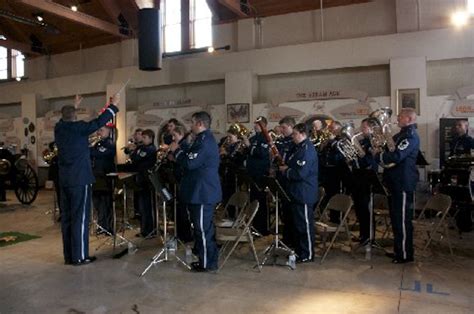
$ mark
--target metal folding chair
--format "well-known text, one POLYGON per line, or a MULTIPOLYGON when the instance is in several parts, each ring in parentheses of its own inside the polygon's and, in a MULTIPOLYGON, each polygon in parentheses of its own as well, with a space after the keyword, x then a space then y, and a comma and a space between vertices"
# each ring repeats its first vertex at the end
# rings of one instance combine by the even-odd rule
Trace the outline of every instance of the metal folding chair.
POLYGON ((441 235, 439 241, 440 243, 445 237, 450 250, 450 254, 454 255, 449 237, 448 222, 448 218, 450 218, 449 211, 451 207, 452 203, 451 197, 445 194, 436 194, 429 199, 419 216, 414 222, 415 228, 420 230, 422 234, 426 234, 428 238, 422 250, 422 255, 434 239, 437 234, 441 235), (430 218, 426 218, 426 212, 431 211, 434 216, 430 214, 430 218))
POLYGON ((315 219, 320 219, 322 214, 321 205, 322 201, 326 194, 324 187, 320 186, 318 190, 319 199, 314 209, 314 215, 315 219))
POLYGON ((238 220, 241 213, 242 209, 244 209, 248 203, 249 199, 249 195, 247 191, 238 191, 231 195, 228 201, 225 205, 222 210, 222 219, 216 221, 216 227, 225 227, 229 228, 233 226, 238 220), (228 209, 232 206, 235 210, 235 219, 230 219, 228 209))
POLYGON ((224 266, 228 259, 232 254, 240 243, 248 243, 250 247, 259 271, 261 270, 261 266, 259 262, 254 242, 251 226, 259 207, 259 203, 255 200, 243 209, 240 216, 241 219, 237 221, 235 225, 230 228, 216 228, 216 240, 224 243, 220 251, 220 256, 224 258, 218 270, 221 270, 224 266), (226 252, 230 244, 233 243, 232 247, 226 252))
MULTIPOLYGON (((351 235, 349 229, 348 222, 348 217, 352 207, 353 202, 350 196, 342 194, 335 194, 329 201, 321 215, 321 220, 315 223, 315 227, 316 231, 322 235, 323 244, 323 248, 325 248, 326 239, 328 234, 333 233, 333 236, 329 245, 326 249, 321 259, 321 265, 328 254, 341 230, 344 230, 347 236, 349 243, 351 243, 351 235), (333 210, 339 212, 341 220, 339 224, 336 224, 326 221, 326 211, 333 210)), ((351 249, 351 255, 352 253, 352 247, 351 249)))

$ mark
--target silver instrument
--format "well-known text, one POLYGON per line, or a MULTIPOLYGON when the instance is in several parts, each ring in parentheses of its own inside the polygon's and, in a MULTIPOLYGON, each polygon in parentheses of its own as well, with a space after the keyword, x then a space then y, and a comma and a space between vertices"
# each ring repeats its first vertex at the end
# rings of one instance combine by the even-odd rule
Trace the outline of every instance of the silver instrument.
POLYGON ((355 133, 354 125, 350 124, 345 124, 341 130, 341 138, 336 144, 337 148, 345 158, 347 162, 354 162, 358 165, 358 159, 364 157, 366 153, 362 146, 360 144, 360 140, 363 132, 355 133))
MULTIPOLYGON (((386 149, 390 152, 395 151, 396 145, 393 139, 391 128, 391 121, 392 109, 385 107, 386 108, 381 108, 374 111, 369 115, 368 121, 369 127, 371 132, 370 139, 371 144, 374 149, 382 151, 386 149)), ((386 168, 391 168, 396 164, 390 164, 382 167, 386 168)))

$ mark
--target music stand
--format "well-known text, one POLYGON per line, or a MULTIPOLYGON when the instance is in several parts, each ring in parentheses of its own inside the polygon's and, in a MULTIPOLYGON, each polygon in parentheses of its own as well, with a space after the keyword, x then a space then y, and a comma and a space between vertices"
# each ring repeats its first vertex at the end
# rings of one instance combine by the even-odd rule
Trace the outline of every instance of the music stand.
POLYGON ((357 173, 360 179, 361 180, 365 180, 365 182, 368 182, 370 191, 369 216, 370 223, 369 224, 370 231, 369 232, 369 238, 363 243, 358 246, 356 250, 360 249, 361 247, 365 247, 367 256, 365 257, 371 260, 372 252, 371 248, 376 248, 385 251, 383 247, 376 241, 375 237, 374 214, 374 194, 378 194, 386 196, 388 195, 388 192, 380 180, 378 176, 376 171, 372 169, 358 169, 357 173))
MULTIPOLYGON (((158 169, 153 169, 155 170, 150 171, 148 176, 158 195, 162 202, 163 220, 163 242, 164 246, 158 253, 154 255, 150 263, 140 275, 140 277, 144 276, 152 266, 162 262, 166 262, 170 261, 170 256, 174 257, 177 261, 184 265, 189 271, 191 268, 186 262, 176 255, 177 247, 177 241, 176 243, 177 236, 176 234, 177 230, 175 221, 175 236, 168 239, 167 226, 167 221, 166 204, 175 198, 162 183, 160 177, 158 169), (162 259, 162 254, 164 256, 162 259)), ((157 219, 159 215, 159 210, 156 202, 155 206, 157 219)), ((158 226, 158 220, 157 222, 157 228, 158 226)))
MULTIPOLYGON (((125 237, 125 231, 129 226, 126 207, 127 207, 127 198, 126 187, 127 185, 136 174, 135 172, 117 172, 115 173, 108 173, 106 176, 112 179, 112 190, 114 194, 112 201, 112 205, 113 229, 114 233, 113 235, 108 232, 102 228, 101 230, 105 231, 109 235, 113 237, 113 251, 115 252, 116 247, 122 245, 126 243, 128 248, 123 252, 116 254, 115 256, 119 257, 123 256, 125 252, 130 249, 136 251, 137 247, 133 242, 125 237), (122 186, 123 192, 123 210, 122 225, 120 229, 117 228, 117 219, 116 202, 115 191, 119 184, 119 182, 122 186), (122 241, 117 244, 118 238, 122 241)), ((101 228, 98 224, 96 225, 101 228)))
POLYGON ((294 254, 292 250, 279 239, 279 199, 282 198, 290 202, 290 198, 284 190, 276 178, 270 177, 264 177, 263 180, 264 184, 270 191, 275 197, 275 232, 273 240, 270 246, 267 247, 264 252, 265 257, 260 265, 264 267, 269 257, 273 258, 273 265, 284 266, 288 266, 293 269, 289 264, 284 264, 276 265, 277 257, 282 255, 278 253, 283 253, 287 255, 294 254))

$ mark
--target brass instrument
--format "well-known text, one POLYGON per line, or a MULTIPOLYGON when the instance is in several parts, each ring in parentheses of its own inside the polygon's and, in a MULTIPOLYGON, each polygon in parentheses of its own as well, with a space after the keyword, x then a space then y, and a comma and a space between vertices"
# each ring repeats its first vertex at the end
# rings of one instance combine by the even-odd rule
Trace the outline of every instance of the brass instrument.
MULTIPOLYGON (((240 123, 234 123, 229 126, 228 132, 233 133, 237 133, 237 138, 238 136, 239 141, 235 150, 235 152, 239 152, 241 153, 245 150, 246 146, 244 142, 244 138, 248 138, 250 134, 250 132, 245 126, 240 123)), ((221 156, 224 155, 227 150, 228 146, 231 144, 228 137, 227 137, 226 141, 222 144, 220 152, 221 156)))
POLYGON ((309 136, 310 141, 312 142, 317 151, 321 151, 325 147, 328 142, 333 136, 333 135, 329 129, 329 125, 330 126, 334 120, 329 116, 322 114, 317 114, 312 116, 305 122, 312 131, 309 136), (313 122, 316 120, 320 120, 323 127, 319 130, 315 130, 313 127, 313 122))
POLYGON ((42 156, 44 161, 49 165, 51 165, 52 160, 58 155, 58 149, 56 144, 54 144, 53 149, 52 151, 48 149, 45 149, 43 152, 43 156, 42 156))
POLYGON ((89 147, 93 147, 102 140, 102 137, 99 135, 92 135, 90 136, 89 137, 89 147))
MULTIPOLYGON (((371 134, 370 136, 370 140, 372 147, 376 150, 382 150, 386 149, 391 152, 395 151, 396 145, 393 139, 390 120, 392 113, 392 109, 385 107, 386 108, 381 108, 374 111, 369 115, 368 122, 371 134)), ((384 165, 384 168, 392 168, 395 164, 384 165)))
POLYGON ((170 150, 169 145, 163 144, 161 144, 158 149, 156 155, 157 153, 157 163, 162 163, 167 157, 170 150))
POLYGON ((354 134, 354 128, 352 124, 347 124, 342 127, 341 132, 341 138, 336 144, 337 148, 345 158, 347 162, 355 162, 358 166, 358 159, 364 157, 366 153, 362 146, 361 146, 359 141, 361 136, 362 136, 362 132, 354 134))
POLYGON ((284 137, 283 134, 278 134, 273 130, 269 130, 268 132, 273 141, 274 142, 275 142, 283 138, 284 137))

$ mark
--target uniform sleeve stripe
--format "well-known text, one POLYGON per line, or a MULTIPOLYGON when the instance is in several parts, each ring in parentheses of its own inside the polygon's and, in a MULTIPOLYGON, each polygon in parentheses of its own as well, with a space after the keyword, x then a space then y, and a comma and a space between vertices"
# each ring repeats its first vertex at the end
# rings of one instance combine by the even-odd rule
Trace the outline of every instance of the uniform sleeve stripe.
POLYGON ((116 114, 115 111, 110 108, 107 108, 107 112, 108 111, 115 117, 116 114))
POLYGON ((176 153, 175 158, 179 158, 177 157, 182 153, 184 152, 181 150, 180 150, 176 153))

